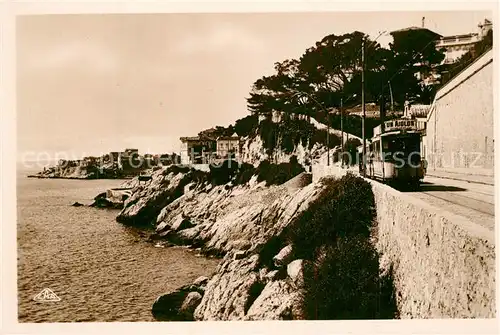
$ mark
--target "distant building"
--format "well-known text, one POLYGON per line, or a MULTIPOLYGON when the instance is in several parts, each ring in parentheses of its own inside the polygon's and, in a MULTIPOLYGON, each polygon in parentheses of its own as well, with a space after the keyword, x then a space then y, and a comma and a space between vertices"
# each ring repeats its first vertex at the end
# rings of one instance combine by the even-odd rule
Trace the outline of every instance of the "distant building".
POLYGON ((476 43, 480 41, 479 35, 476 33, 468 33, 470 34, 454 35, 450 36, 442 37, 436 45, 436 48, 439 50, 443 49, 445 54, 444 64, 450 64, 455 62, 466 53, 473 49, 476 43))
POLYGON ((109 156, 110 156, 113 162, 118 162, 120 157, 121 152, 110 152, 109 156))
POLYGON ((240 137, 235 133, 231 136, 220 136, 217 140, 217 156, 221 157, 222 158, 227 158, 232 152, 237 158, 240 154, 240 137))
POLYGON ((81 164, 83 167, 87 167, 95 165, 97 163, 98 159, 97 157, 89 156, 88 157, 84 157, 81 164))
POLYGON ((432 105, 420 104, 410 104, 407 100, 405 103, 405 107, 403 117, 408 118, 422 118, 420 117, 426 118, 430 110, 431 106, 432 105))
POLYGON ((493 29, 493 25, 491 21, 487 19, 486 19, 482 22, 484 23, 479 23, 478 25, 480 37, 483 38, 493 29))
POLYGON ((444 50, 445 54, 444 64, 450 64, 455 62, 461 57, 468 52, 474 50, 474 46, 484 38, 492 28, 492 22, 486 19, 478 25, 478 31, 475 33, 471 33, 456 35, 447 36, 441 37, 439 41, 436 44, 436 49, 440 50, 444 50))
POLYGON ((216 151, 216 145, 217 141, 210 136, 204 135, 201 132, 199 136, 189 137, 180 137, 181 145, 181 164, 195 164, 208 163, 211 157, 216 151))

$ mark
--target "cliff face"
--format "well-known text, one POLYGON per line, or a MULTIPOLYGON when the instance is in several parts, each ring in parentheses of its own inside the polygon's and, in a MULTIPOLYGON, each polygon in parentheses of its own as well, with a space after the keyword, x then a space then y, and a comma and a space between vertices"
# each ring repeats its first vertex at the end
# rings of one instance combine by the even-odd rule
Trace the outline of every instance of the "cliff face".
MULTIPOLYGON (((327 148, 317 142, 310 150, 301 143, 296 144, 290 153, 286 153, 281 150, 276 150, 269 155, 264 148, 263 141, 261 137, 257 134, 253 136, 249 136, 243 139, 243 147, 242 160, 255 166, 256 166, 262 161, 266 159, 277 164, 287 162, 289 161, 291 156, 295 156, 300 164, 306 165, 305 164, 308 158, 313 161, 326 161, 326 154, 327 148)), ((307 118, 302 115, 291 114, 291 117, 295 119, 308 119, 311 125, 317 129, 326 131, 328 130, 327 126, 319 122, 312 117, 307 118)), ((342 133, 340 130, 330 128, 329 131, 330 134, 340 138, 344 135, 344 141, 355 139, 361 140, 360 138, 352 134, 346 132, 342 133)), ((276 115, 272 122, 280 122, 281 118, 276 115)), ((278 143, 283 142, 281 138, 277 137, 276 139, 278 143)), ((335 150, 333 149, 329 151, 333 157, 335 150)))
MULTIPOLYGON (((193 234, 195 239, 202 240, 208 251, 225 253, 225 257, 217 269, 217 273, 209 281, 202 299, 194 314, 195 320, 258 320, 301 319, 300 312, 294 308, 299 302, 301 291, 300 274, 302 270, 300 260, 288 259, 282 262, 273 261, 273 258, 279 258, 280 250, 287 248, 280 239, 281 233, 319 194, 322 188, 321 184, 311 184, 303 188, 289 190, 286 185, 246 192, 234 196, 234 204, 230 205, 231 194, 222 201, 213 203, 208 209, 218 214, 216 221, 202 219, 198 234, 193 234)), ((194 204, 194 214, 204 207, 194 204)), ((180 207, 189 202, 185 201, 180 207)))

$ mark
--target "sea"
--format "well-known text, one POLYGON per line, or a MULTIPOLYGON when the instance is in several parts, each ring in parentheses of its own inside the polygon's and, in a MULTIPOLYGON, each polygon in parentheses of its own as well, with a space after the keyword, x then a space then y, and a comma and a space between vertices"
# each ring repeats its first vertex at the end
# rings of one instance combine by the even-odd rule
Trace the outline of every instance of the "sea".
POLYGON ((194 251, 183 247, 160 247, 148 241, 140 230, 125 226, 115 221, 118 210, 99 209, 88 207, 72 207, 75 202, 90 204, 95 196, 109 188, 121 186, 121 180, 78 180, 26 178, 35 171, 18 166, 17 179, 17 204, 18 322, 114 322, 155 321, 151 313, 151 307, 156 298, 194 280, 200 276, 212 276, 219 260, 202 257, 194 251))

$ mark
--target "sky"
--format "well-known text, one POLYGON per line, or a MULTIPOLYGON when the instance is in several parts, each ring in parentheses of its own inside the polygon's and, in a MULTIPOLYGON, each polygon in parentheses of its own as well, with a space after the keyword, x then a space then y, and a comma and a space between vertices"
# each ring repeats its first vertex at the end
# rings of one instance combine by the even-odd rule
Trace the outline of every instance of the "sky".
MULTIPOLYGON (((488 12, 361 12, 275 13, 177 14, 98 14, 18 16, 16 25, 17 109, 18 158, 43 154, 50 156, 65 153, 67 158, 78 158, 84 155, 98 155, 131 147, 138 148, 141 153, 168 153, 179 149, 181 136, 194 136, 201 130, 218 125, 226 126, 247 115, 246 99, 255 80, 272 73, 274 62, 300 57, 303 52, 326 35, 362 31, 374 38, 382 31, 390 31, 412 26, 421 26, 424 16, 426 27, 442 35, 476 32, 478 23, 493 16, 488 12)), ((390 36, 381 36, 378 41, 385 46, 391 40, 390 36)))

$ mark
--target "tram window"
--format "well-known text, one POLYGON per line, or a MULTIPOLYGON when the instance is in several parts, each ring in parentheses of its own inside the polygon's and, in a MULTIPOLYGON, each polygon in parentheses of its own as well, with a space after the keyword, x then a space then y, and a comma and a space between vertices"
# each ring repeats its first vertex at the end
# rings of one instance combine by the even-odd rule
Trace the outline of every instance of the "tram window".
POLYGON ((383 144, 383 149, 388 149, 389 147, 389 142, 388 141, 384 141, 383 144))

